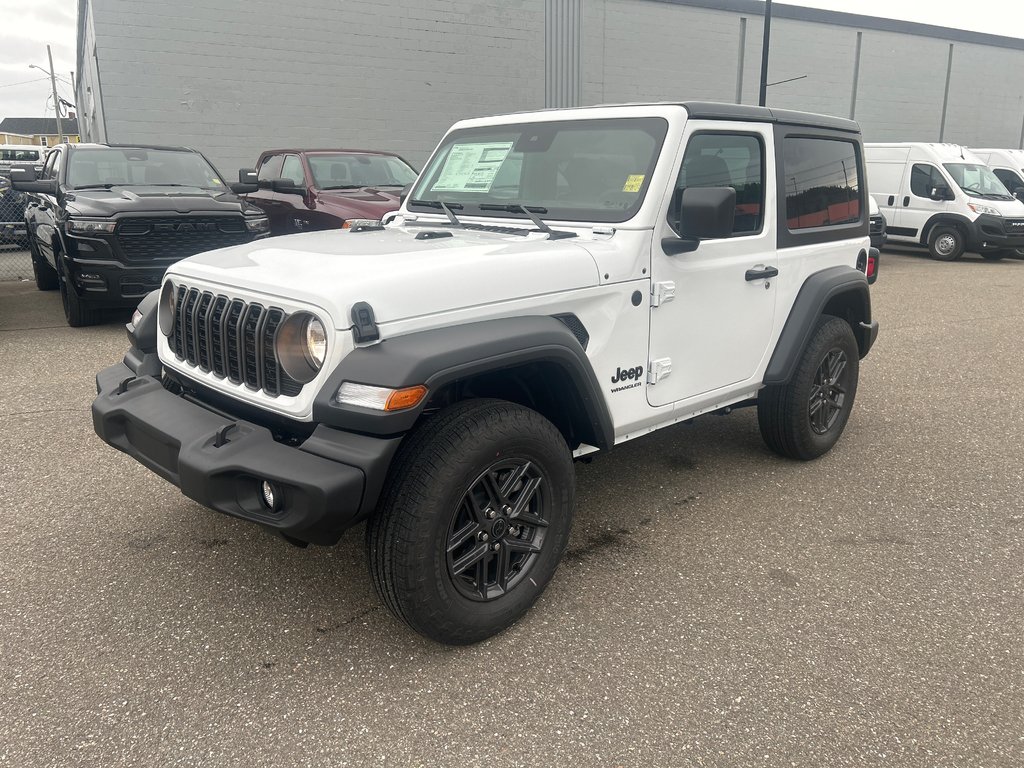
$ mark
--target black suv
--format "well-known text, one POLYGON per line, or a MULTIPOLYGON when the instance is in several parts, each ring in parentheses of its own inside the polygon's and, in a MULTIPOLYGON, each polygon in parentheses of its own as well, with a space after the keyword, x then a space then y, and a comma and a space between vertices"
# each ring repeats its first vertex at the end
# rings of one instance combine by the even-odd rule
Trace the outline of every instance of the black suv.
POLYGON ((13 187, 31 195, 24 215, 36 282, 40 290, 60 289, 67 323, 74 327, 96 323, 100 309, 136 306, 142 297, 159 286, 166 267, 183 258, 216 248, 245 243, 269 235, 269 224, 265 213, 236 196, 257 190, 255 171, 239 171, 239 183, 229 185, 201 153, 187 148, 90 144, 61 144, 52 149, 38 178, 32 169, 12 169, 11 176, 13 187))

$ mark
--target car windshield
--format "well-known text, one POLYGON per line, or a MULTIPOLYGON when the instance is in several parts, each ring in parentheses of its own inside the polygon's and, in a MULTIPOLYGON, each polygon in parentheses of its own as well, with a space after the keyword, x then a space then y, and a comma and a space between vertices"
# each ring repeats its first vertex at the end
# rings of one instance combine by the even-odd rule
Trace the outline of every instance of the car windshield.
POLYGON ((944 167, 959 187, 970 196, 994 199, 1001 199, 1008 200, 1013 199, 1004 185, 988 166, 969 163, 945 163, 944 167))
POLYGON ((439 147, 408 198, 409 210, 435 211, 440 201, 458 205, 459 215, 492 215, 496 205, 508 209, 505 214, 525 218, 529 214, 515 209, 522 204, 548 219, 593 222, 624 222, 636 214, 642 203, 668 127, 663 118, 646 117, 540 122, 463 129, 450 133, 439 147))
POLYGON ((82 148, 71 151, 68 163, 66 183, 75 188, 129 185, 186 186, 224 189, 225 185, 219 174, 201 155, 191 151, 133 148, 82 148))
POLYGON ((307 160, 314 179, 315 186, 320 189, 338 189, 368 187, 404 187, 416 180, 416 171, 399 158, 394 156, 344 153, 317 153, 307 155, 307 160))

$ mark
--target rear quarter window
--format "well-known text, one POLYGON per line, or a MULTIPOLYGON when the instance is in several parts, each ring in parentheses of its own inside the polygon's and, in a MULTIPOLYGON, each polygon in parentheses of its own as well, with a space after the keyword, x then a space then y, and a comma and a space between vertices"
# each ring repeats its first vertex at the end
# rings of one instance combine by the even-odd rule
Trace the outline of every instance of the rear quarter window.
POLYGON ((854 224, 861 219, 861 196, 856 143, 839 139, 812 137, 784 137, 783 142, 783 161, 785 197, 785 220, 790 231, 854 224))

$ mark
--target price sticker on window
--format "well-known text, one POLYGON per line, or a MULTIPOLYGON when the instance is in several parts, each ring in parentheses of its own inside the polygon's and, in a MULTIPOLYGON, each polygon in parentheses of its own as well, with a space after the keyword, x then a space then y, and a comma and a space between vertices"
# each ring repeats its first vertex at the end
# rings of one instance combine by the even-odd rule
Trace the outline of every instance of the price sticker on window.
POLYGON ((645 174, 634 174, 629 175, 622 189, 623 192, 629 192, 634 193, 639 192, 643 183, 645 178, 645 174))

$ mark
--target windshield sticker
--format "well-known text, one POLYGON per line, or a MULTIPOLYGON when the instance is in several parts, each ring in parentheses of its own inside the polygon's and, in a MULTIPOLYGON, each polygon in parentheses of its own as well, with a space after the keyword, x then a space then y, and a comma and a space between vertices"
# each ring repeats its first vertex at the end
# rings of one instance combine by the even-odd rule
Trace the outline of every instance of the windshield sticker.
POLYGON ((487 193, 504 161, 513 146, 513 142, 489 142, 487 143, 455 144, 450 151, 438 180, 431 186, 431 191, 476 192, 487 193))
POLYGON ((622 189, 623 192, 639 192, 645 178, 645 174, 634 174, 629 175, 622 189))

